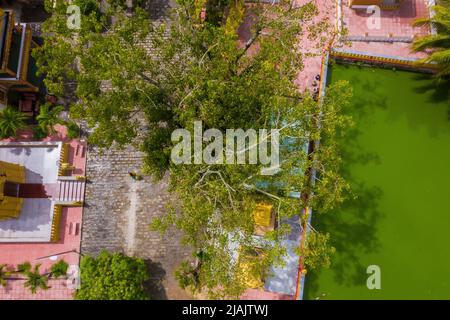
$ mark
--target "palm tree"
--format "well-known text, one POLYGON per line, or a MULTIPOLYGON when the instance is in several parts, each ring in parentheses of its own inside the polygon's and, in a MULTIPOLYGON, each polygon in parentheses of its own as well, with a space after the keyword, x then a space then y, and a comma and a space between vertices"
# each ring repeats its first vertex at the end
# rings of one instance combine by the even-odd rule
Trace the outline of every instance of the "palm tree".
POLYGON ((7 108, 0 112, 0 138, 6 138, 16 136, 18 130, 22 128, 26 127, 26 121, 28 117, 24 114, 8 106, 7 108))
POLYGON ((28 261, 24 263, 19 265, 17 270, 25 275, 26 279, 24 286, 30 288, 31 292, 35 294, 39 288, 45 290, 49 289, 48 283, 49 277, 40 273, 39 268, 40 270, 40 264, 35 265, 33 269, 28 261))
POLYGON ((38 125, 39 130, 43 133, 49 134, 53 134, 56 132, 54 128, 56 124, 65 124, 65 121, 59 117, 59 114, 65 109, 61 106, 57 106, 52 108, 51 109, 49 104, 46 104, 41 107, 39 115, 36 118, 38 125))
POLYGON ((435 63, 440 67, 440 71, 438 74, 439 77, 450 75, 450 0, 441 0, 439 5, 433 7, 435 14, 432 18, 424 18, 418 19, 414 22, 414 26, 418 26, 431 25, 437 32, 437 34, 428 35, 418 39, 413 44, 413 48, 416 52, 432 50, 431 54, 426 58, 421 60, 421 62, 430 63, 435 63))
POLYGON ((0 267, 0 286, 6 287, 7 280, 8 280, 11 274, 6 268, 7 266, 5 264, 1 264, 0 267))
POLYGON ((68 265, 64 260, 59 260, 59 261, 52 265, 50 271, 50 277, 55 278, 57 278, 62 277, 67 275, 68 265))

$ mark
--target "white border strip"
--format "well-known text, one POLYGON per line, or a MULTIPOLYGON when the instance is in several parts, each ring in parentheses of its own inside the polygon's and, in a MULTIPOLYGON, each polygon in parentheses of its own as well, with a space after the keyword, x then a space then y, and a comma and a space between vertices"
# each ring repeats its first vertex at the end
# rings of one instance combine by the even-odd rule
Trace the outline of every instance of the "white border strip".
POLYGON ((57 147, 63 144, 62 143, 61 141, 36 141, 22 142, 12 141, 10 142, 0 142, 0 148, 5 147, 15 147, 13 146, 22 147, 28 147, 26 146, 35 147, 52 147, 50 146, 57 147))

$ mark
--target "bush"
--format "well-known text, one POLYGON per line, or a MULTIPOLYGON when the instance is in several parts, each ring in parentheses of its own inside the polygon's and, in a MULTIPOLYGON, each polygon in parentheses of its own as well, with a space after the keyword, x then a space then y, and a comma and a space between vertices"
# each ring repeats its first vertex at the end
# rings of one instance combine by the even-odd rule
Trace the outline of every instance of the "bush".
POLYGON ((89 15, 93 13, 95 13, 96 16, 100 16, 100 8, 98 2, 95 0, 75 0, 72 4, 79 6, 80 10, 83 15, 89 15))
POLYGON ((48 136, 48 132, 47 132, 40 127, 39 126, 35 126, 33 129, 33 134, 35 139, 40 140, 41 140, 47 137, 48 136))
POLYGON ((12 108, 12 107, 8 107, 0 112, 0 138, 5 138, 14 137, 17 135, 17 131, 22 128, 26 127, 26 122, 27 118, 24 114, 19 111, 12 108))
POLYGON ((40 264, 36 264, 33 268, 29 262, 25 262, 18 266, 17 272, 22 273, 26 278, 24 285, 25 287, 30 289, 30 290, 34 295, 38 289, 47 290, 50 288, 48 285, 49 276, 45 274, 40 274, 40 264))
POLYGON ((149 298, 144 289, 144 282, 149 279, 148 271, 145 262, 141 259, 129 257, 119 253, 109 253, 103 250, 96 258, 85 256, 82 258, 80 266, 81 278, 81 287, 76 294, 76 299, 81 300, 147 300, 149 298))
POLYGON ((54 278, 58 278, 67 275, 68 265, 64 260, 59 260, 59 261, 52 265, 50 271, 51 276, 54 278))
POLYGON ((79 138, 80 134, 80 128, 77 123, 73 121, 69 121, 66 125, 68 130, 68 136, 70 139, 74 139, 79 138))
POLYGON ((189 289, 193 292, 199 291, 200 287, 201 287, 199 281, 198 277, 198 273, 195 269, 190 266, 188 262, 184 261, 180 266, 178 270, 175 271, 175 278, 177 281, 179 286, 183 289, 189 289))

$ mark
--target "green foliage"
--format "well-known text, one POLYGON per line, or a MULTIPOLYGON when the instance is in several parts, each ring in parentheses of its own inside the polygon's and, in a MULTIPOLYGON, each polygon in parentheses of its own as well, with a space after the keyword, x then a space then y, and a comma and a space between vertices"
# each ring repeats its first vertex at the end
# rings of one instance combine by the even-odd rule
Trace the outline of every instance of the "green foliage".
POLYGON ((28 272, 30 271, 32 267, 30 263, 29 262, 25 262, 23 263, 18 265, 17 268, 17 272, 21 273, 28 272))
POLYGON ((33 135, 35 139, 40 140, 41 140, 47 137, 48 136, 48 132, 47 131, 43 131, 41 127, 37 126, 34 126, 33 129, 33 135))
POLYGON ((0 138, 16 137, 17 131, 22 128, 26 127, 27 116, 21 112, 12 108, 13 107, 8 107, 0 112, 0 138))
MULTIPOLYGON (((44 46, 34 51, 40 70, 46 74, 46 84, 53 93, 65 94, 65 82, 75 82, 78 103, 71 107, 71 116, 85 120, 93 131, 89 138, 90 143, 103 147, 122 146, 132 143, 140 146, 145 155, 144 170, 161 179, 166 172, 170 173, 169 187, 175 198, 167 215, 152 221, 153 228, 164 233, 172 224, 184 233, 183 242, 200 253, 195 271, 187 264, 183 264, 177 275, 181 285, 204 291, 214 298, 238 297, 246 287, 230 244, 243 250, 257 246, 264 254, 250 271, 256 276, 265 274, 269 265, 278 264, 286 253, 279 240, 291 230, 284 225, 267 234, 262 241, 255 242, 253 211, 259 202, 272 204, 278 219, 297 217, 302 207, 309 206, 320 212, 325 212, 343 201, 348 186, 339 174, 340 159, 333 135, 339 135, 352 122, 341 114, 351 95, 348 84, 341 83, 331 86, 321 108, 309 93, 300 93, 295 83, 303 64, 303 55, 298 45, 299 36, 315 23, 316 7, 312 2, 299 6, 284 0, 279 6, 255 5, 248 9, 255 18, 248 42, 238 45, 238 36, 232 31, 242 18, 242 11, 231 12, 228 27, 223 17, 228 1, 206 1, 207 20, 199 25, 198 12, 205 3, 200 0, 182 0, 174 9, 170 25, 151 22, 146 12, 137 7, 130 18, 119 4, 99 17, 83 15, 81 30, 68 30, 62 22, 66 17, 63 9, 52 10, 52 17, 42 25, 46 36, 44 46), (215 164, 175 165, 169 160, 172 148, 171 133, 178 128, 187 128, 193 134, 193 121, 202 121, 204 130, 215 128, 224 133, 228 129, 280 129, 280 140, 285 142, 281 148, 281 171, 272 176, 261 176, 262 165, 235 165, 215 164), (309 157, 304 147, 312 140, 321 140, 321 146, 309 157), (301 191, 312 196, 299 199, 288 196, 293 191, 301 191), (310 167, 318 172, 316 181, 312 181, 310 167), (144 41, 151 49, 151 55, 142 45, 144 41)), ((89 280, 97 277, 84 276, 91 295, 80 289, 79 298, 118 298, 122 296, 115 291, 110 296, 109 289, 89 280)), ((85 269, 92 273, 93 258, 86 258, 85 269)), ((115 281, 110 273, 107 281, 115 281)))
POLYGON ((99 2, 95 0, 74 0, 72 4, 80 7, 80 10, 83 15, 89 15, 93 14, 98 17, 99 17, 101 13, 100 11, 99 2))
POLYGON ((4 264, 0 264, 0 286, 6 287, 7 281, 11 275, 11 272, 7 270, 7 266, 4 264))
POLYGON ((48 283, 49 277, 46 275, 40 273, 40 264, 36 264, 33 268, 29 262, 25 262, 25 263, 18 266, 18 271, 23 274, 26 278, 24 286, 30 289, 34 295, 38 289, 47 290, 49 289, 48 283))
POLYGON ((441 0, 439 5, 434 6, 431 10, 434 10, 434 15, 429 18, 421 18, 416 20, 414 24, 416 26, 430 25, 436 29, 437 33, 424 36, 414 41, 413 46, 413 50, 418 51, 428 51, 431 49, 432 51, 428 57, 421 60, 419 62, 431 63, 435 63, 441 68, 438 76, 442 77, 450 75, 450 0, 441 0))
POLYGON ((232 0, 230 6, 225 27, 225 32, 229 34, 234 34, 237 32, 238 28, 242 22, 243 21, 245 8, 244 4, 244 0, 232 0))
POLYGON ((339 81, 327 87, 327 91, 320 109, 321 112, 314 121, 320 122, 320 127, 313 125, 311 128, 311 139, 315 141, 320 141, 320 144, 310 155, 308 166, 316 172, 316 179, 312 182, 305 184, 303 189, 309 196, 304 203, 304 207, 308 207, 313 208, 320 213, 325 213, 331 211, 341 204, 348 196, 350 192, 350 185, 345 181, 341 175, 342 160, 339 143, 345 137, 349 127, 353 126, 353 120, 344 109, 350 107, 350 101, 353 93, 347 81, 339 81))
POLYGON ((51 277, 56 278, 62 277, 67 275, 67 271, 69 266, 64 260, 59 260, 59 261, 52 265, 50 271, 50 273, 51 277))
POLYGON ((206 3, 206 21, 210 24, 215 26, 219 26, 223 23, 225 12, 229 5, 231 1, 229 0, 207 0, 206 3))
POLYGON ((330 238, 330 233, 323 234, 318 232, 310 231, 307 235, 305 247, 302 253, 304 258, 304 262, 307 268, 312 270, 324 267, 328 268, 331 264, 331 258, 335 251, 337 250, 329 244, 330 238))
POLYGON ((42 134, 46 133, 47 134, 53 134, 56 132, 55 127, 58 124, 65 124, 65 121, 60 118, 59 115, 65 108, 61 106, 57 106, 53 107, 49 104, 44 104, 46 105, 41 106, 39 115, 36 118, 38 125, 37 124, 38 129, 42 134))
POLYGON ((76 122, 74 121, 68 121, 66 124, 68 131, 68 136, 70 139, 74 139, 79 138, 80 134, 80 128, 76 122))
POLYGON ((199 280, 199 273, 197 269, 192 267, 187 261, 183 261, 181 265, 175 272, 175 278, 182 289, 188 289, 194 292, 197 292, 201 290, 201 284, 199 280))
POLYGON ((25 262, 18 265, 16 271, 5 271, 5 265, 0 265, 0 285, 6 286, 6 280, 14 273, 18 273, 24 275, 25 279, 24 286, 30 289, 34 295, 38 289, 46 290, 52 287, 48 286, 49 278, 57 278, 67 275, 68 265, 64 260, 60 260, 51 266, 50 272, 45 274, 40 274, 40 263, 32 266, 30 262, 25 262))
POLYGON ((80 266, 81 276, 81 287, 76 294, 76 299, 81 300, 145 300, 149 298, 144 289, 144 282, 149 279, 148 271, 145 262, 141 259, 128 257, 119 253, 109 253, 103 250, 96 258, 85 256, 82 258, 80 266))

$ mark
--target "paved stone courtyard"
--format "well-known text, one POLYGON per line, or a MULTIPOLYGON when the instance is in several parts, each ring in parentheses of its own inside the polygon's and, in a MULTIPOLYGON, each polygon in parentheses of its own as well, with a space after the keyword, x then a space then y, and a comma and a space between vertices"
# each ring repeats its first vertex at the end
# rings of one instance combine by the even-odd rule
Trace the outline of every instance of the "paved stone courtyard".
POLYGON ((121 252, 145 259, 149 266, 152 279, 149 285, 152 299, 187 299, 191 298, 185 291, 179 288, 173 276, 174 270, 183 259, 190 257, 189 249, 180 244, 180 236, 174 229, 162 236, 159 232, 150 231, 149 226, 152 218, 165 214, 165 204, 169 197, 167 190, 167 176, 160 182, 154 182, 150 177, 146 177, 141 181, 135 181, 130 177, 129 172, 140 172, 143 154, 130 147, 123 150, 106 150, 102 151, 92 146, 88 152, 86 197, 84 210, 81 249, 83 254, 96 255, 103 249, 115 252, 121 252))

